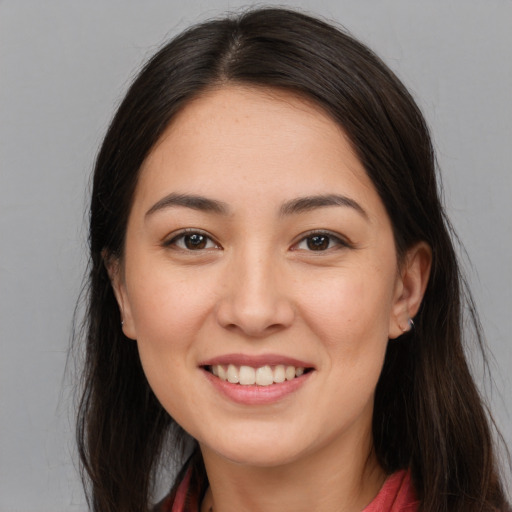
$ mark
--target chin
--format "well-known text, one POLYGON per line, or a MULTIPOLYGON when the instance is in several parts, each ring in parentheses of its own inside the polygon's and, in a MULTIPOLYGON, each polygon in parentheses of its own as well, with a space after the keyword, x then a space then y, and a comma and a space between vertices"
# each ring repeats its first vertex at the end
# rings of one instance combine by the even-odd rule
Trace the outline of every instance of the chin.
POLYGON ((213 451, 218 456, 235 464, 254 467, 269 468, 283 466, 294 462, 301 458, 304 453, 308 451, 306 447, 301 447, 304 441, 301 442, 292 436, 283 436, 282 433, 278 436, 267 436, 257 435, 237 437, 238 436, 227 436, 225 442, 221 442, 217 437, 215 444, 203 443, 199 443, 202 450, 213 451))
POLYGON ((220 456, 234 464, 253 467, 268 468, 281 467, 294 462, 299 456, 296 452, 292 453, 285 451, 272 449, 272 450, 247 451, 245 452, 240 449, 239 451, 231 450, 223 453, 217 452, 220 456))

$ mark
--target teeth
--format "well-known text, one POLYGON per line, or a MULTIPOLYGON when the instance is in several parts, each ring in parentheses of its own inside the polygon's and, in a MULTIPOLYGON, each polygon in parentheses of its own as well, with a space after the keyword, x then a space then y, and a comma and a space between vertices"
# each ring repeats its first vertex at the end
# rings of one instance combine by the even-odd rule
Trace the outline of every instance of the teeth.
MULTIPOLYGON (((217 368, 218 376, 221 379, 225 381, 227 380, 227 372, 225 368, 221 365, 215 365, 215 368, 217 368)), ((212 373, 213 371, 213 366, 212 368, 212 373)))
POLYGON ((256 384, 262 386, 267 386, 273 384, 273 372, 271 366, 264 366, 256 369, 256 384))
POLYGON ((285 376, 286 380, 291 380, 296 377, 295 376, 296 371, 295 367, 291 366, 287 366, 285 372, 285 376))
POLYGON ((239 383, 243 385, 254 385, 256 382, 256 372, 254 368, 246 366, 242 366, 240 367, 239 378, 239 383))
POLYGON ((268 386, 274 383, 281 383, 287 380, 291 380, 304 374, 304 367, 299 367, 280 365, 273 367, 266 365, 258 368, 254 368, 249 366, 239 366, 231 364, 226 367, 222 365, 212 365, 210 368, 212 374, 218 377, 222 380, 227 381, 234 384, 268 386))
POLYGON ((284 365, 277 365, 274 369, 274 382, 279 383, 284 382, 286 378, 285 373, 285 369, 284 365))
POLYGON ((227 375, 227 380, 231 383, 238 383, 239 381, 238 368, 231 364, 228 366, 227 375))

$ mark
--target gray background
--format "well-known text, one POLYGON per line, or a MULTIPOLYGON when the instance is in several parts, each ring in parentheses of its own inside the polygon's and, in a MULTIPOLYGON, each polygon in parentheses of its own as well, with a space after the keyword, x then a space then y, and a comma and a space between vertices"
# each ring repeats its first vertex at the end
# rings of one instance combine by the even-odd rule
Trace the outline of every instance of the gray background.
MULTIPOLYGON (((224 0, 179 2, 174 0, 89 2, 0 0, 0 475, 0 511, 83 511, 85 506, 75 466, 73 439, 72 381, 64 372, 73 311, 85 265, 85 217, 90 168, 113 110, 140 64, 168 37, 192 23, 250 3, 224 0)), ((491 362, 496 382, 491 404, 508 443, 512 446, 512 351, 509 338, 512 331, 512 176, 512 2, 508 0, 395 0, 373 1, 349 0, 283 1, 338 21, 376 50, 406 83, 420 103, 431 125, 443 174, 447 208, 472 260, 468 272, 495 361, 491 362)))

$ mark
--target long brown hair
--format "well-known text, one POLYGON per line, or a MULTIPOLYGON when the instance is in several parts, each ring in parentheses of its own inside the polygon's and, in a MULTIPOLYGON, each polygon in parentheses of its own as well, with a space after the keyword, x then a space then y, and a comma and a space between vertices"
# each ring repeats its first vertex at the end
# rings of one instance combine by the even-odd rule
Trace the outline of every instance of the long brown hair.
POLYGON ((148 510, 159 458, 184 435, 155 398, 144 375, 135 344, 126 339, 121 331, 119 311, 103 259, 122 256, 127 221, 141 165, 173 117, 186 103, 209 88, 230 82, 291 90, 314 101, 344 129, 389 213, 399 256, 421 239, 432 247, 433 258, 431 276, 413 332, 389 344, 381 376, 376 391, 373 424, 374 445, 379 462, 387 472, 409 467, 424 511, 483 511, 506 508, 487 414, 466 363, 462 336, 464 314, 473 324, 477 342, 482 349, 480 329, 470 296, 466 293, 452 242, 451 229, 439 197, 435 160, 428 128, 412 97, 392 72, 365 46, 329 24, 297 12, 281 9, 263 9, 195 26, 168 43, 146 64, 123 100, 109 128, 96 161, 90 213, 90 246, 91 256, 86 323, 86 357, 77 430, 79 450, 91 509, 99 512, 148 510))

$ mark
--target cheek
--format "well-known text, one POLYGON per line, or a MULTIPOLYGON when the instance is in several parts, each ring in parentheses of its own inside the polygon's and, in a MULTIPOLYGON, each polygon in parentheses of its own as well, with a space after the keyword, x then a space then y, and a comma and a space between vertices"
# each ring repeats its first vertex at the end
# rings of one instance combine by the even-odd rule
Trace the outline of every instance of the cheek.
POLYGON ((334 334, 341 329, 348 334, 362 331, 375 330, 381 330, 387 338, 388 323, 392 307, 393 287, 392 280, 378 272, 371 272, 367 269, 362 272, 344 271, 328 279, 317 282, 304 288, 301 294, 306 299, 301 302, 305 316, 309 317, 315 324, 322 325, 334 334))
POLYGON ((128 286, 129 300, 138 343, 140 347, 142 357, 151 353, 156 357, 166 354, 172 355, 181 350, 186 349, 212 309, 215 299, 212 291, 216 289, 206 276, 198 277, 188 276, 186 272, 179 273, 164 265, 161 269, 154 266, 141 266, 137 274, 133 273, 134 279, 128 286), (142 271, 143 267, 149 270, 142 271))
POLYGON ((166 269, 158 269, 152 266, 148 272, 142 272, 140 266, 138 274, 131 283, 133 292, 130 296, 130 301, 139 354, 146 378, 158 399, 171 416, 181 424, 188 424, 190 411, 194 409, 197 396, 194 390, 197 385, 195 376, 196 352, 198 348, 194 342, 209 313, 213 299, 206 280, 188 278, 166 269))
POLYGON ((309 287, 309 300, 302 303, 302 317, 306 322, 310 331, 323 345, 325 357, 322 362, 322 368, 328 376, 328 388, 337 390, 336 394, 327 393, 320 398, 317 405, 333 412, 333 430, 339 424, 349 423, 369 409, 382 368, 388 342, 389 318, 391 311, 394 279, 391 272, 384 274, 376 267, 372 269, 365 267, 365 272, 356 272, 354 268, 346 272, 338 272, 336 278, 332 277, 327 282, 317 282, 314 287, 309 287))

